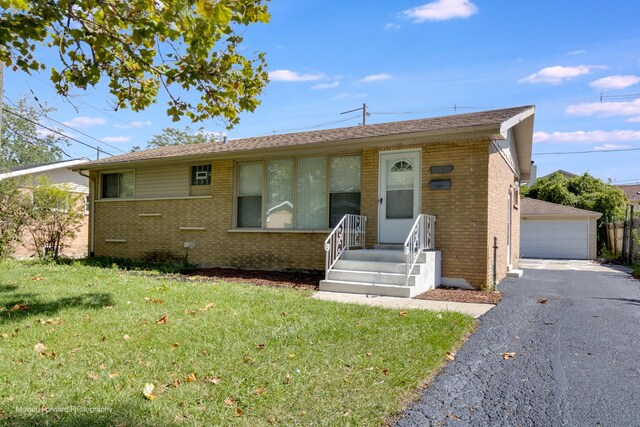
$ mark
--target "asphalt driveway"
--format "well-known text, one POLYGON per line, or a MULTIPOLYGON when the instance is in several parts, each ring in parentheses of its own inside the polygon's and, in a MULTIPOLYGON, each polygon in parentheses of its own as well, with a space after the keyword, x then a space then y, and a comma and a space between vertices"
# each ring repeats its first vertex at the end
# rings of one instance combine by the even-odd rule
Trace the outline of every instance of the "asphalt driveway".
POLYGON ((521 264, 525 272, 521 279, 504 279, 499 288, 503 293, 503 301, 482 318, 478 330, 426 390, 420 401, 410 406, 397 422, 398 426, 430 425, 517 426, 640 426, 640 283, 625 272, 586 261, 549 261, 527 260, 521 264), (500 353, 515 353, 514 358, 504 359, 500 353))

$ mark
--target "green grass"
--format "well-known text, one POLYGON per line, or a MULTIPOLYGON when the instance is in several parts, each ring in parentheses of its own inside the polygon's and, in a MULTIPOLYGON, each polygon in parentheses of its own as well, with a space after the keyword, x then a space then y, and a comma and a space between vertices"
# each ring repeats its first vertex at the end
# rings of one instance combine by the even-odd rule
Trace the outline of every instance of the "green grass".
POLYGON ((456 347, 473 326, 473 318, 459 314, 410 311, 405 315, 396 310, 332 303, 310 299, 310 292, 218 282, 183 282, 78 264, 66 265, 6 262, 0 264, 0 424, 125 425, 356 425, 379 425, 402 409, 412 392, 444 362, 446 352, 456 347), (146 382, 156 385, 156 399, 147 401, 141 394, 146 382), (184 379, 194 372, 199 380, 188 382, 184 379), (165 314, 169 320, 164 324, 156 324, 165 314), (40 342, 46 349, 33 349, 40 342))

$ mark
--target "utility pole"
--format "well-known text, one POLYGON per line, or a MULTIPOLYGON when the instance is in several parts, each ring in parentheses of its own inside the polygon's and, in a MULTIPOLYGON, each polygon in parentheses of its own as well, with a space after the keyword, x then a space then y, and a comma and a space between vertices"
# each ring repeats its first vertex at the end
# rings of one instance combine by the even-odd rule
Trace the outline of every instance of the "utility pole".
POLYGON ((100 151, 101 151, 99 146, 97 146, 96 150, 97 154, 96 152, 96 158, 97 160, 100 159, 100 151))
MULTIPOLYGON (((3 123, 3 100, 4 94, 3 90, 4 72, 4 64, 0 62, 0 136, 3 123)), ((1 140, 0 143, 2 142, 1 140)))
POLYGON ((367 110, 367 106, 364 102, 361 108, 359 108, 347 111, 340 113, 341 115, 344 114, 357 111, 362 110, 362 125, 365 126, 366 124, 366 118, 371 115, 365 110, 367 110))

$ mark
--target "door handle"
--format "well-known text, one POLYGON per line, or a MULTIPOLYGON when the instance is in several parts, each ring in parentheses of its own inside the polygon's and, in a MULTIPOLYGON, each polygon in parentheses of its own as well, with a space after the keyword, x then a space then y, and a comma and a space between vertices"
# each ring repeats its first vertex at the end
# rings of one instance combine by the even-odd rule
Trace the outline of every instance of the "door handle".
POLYGON ((383 198, 380 198, 379 201, 380 206, 383 202, 383 198))

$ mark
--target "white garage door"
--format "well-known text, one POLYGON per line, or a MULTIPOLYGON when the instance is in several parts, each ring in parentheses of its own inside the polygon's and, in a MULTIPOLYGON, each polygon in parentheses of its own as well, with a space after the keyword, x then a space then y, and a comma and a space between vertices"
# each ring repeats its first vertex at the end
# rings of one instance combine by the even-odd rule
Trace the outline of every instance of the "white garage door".
POLYGON ((521 257, 526 258, 549 258, 572 259, 588 259, 588 233, 589 229, 588 224, 588 220, 521 220, 521 257))

